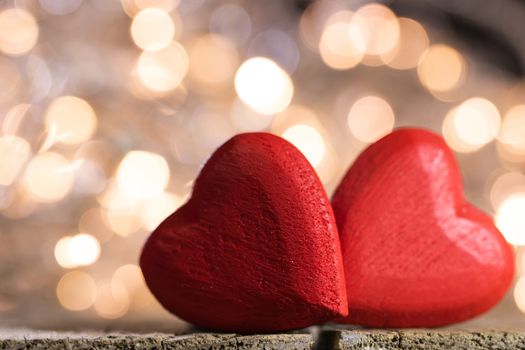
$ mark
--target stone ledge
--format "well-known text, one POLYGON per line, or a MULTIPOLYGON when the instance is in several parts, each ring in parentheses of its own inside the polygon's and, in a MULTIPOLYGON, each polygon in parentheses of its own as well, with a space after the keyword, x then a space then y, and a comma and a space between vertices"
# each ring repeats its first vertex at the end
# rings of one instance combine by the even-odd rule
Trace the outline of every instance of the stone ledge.
POLYGON ((173 350, 186 349, 220 350, 225 349, 278 349, 293 350, 313 349, 317 350, 346 349, 501 349, 517 348, 525 349, 525 332, 501 331, 463 331, 429 330, 325 330, 318 339, 322 340, 316 343, 311 334, 287 334, 247 335, 204 333, 196 333, 184 335, 154 334, 138 334, 87 332, 79 333, 36 331, 20 329, 0 329, 0 349, 140 349, 144 350, 153 349, 173 350))

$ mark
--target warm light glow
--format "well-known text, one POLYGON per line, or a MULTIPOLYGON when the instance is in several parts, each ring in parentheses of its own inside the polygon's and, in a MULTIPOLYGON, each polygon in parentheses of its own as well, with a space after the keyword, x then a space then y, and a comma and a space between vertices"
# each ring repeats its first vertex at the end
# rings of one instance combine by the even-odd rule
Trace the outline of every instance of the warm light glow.
POLYGON ((414 20, 407 18, 399 18, 398 20, 400 31, 399 39, 396 46, 388 52, 382 54, 381 57, 384 63, 393 68, 398 69, 408 69, 416 67, 423 53, 428 49, 429 43, 429 39, 423 26, 414 20))
POLYGON ((11 8, 0 12, 0 51, 9 55, 21 55, 26 53, 33 48, 37 41, 39 32, 38 25, 32 14, 25 10, 18 8, 11 8))
POLYGON ((418 75, 421 82, 427 89, 436 92, 443 92, 452 90, 460 84, 464 75, 465 67, 465 61, 458 51, 446 45, 432 45, 423 55, 418 65, 418 75))
POLYGON ((218 34, 227 37, 235 42, 239 44, 243 42, 250 37, 252 26, 250 16, 243 7, 236 4, 227 2, 216 8, 212 13, 210 17, 209 29, 211 33, 218 34))
POLYGON ((189 65, 189 59, 183 46, 177 43, 172 43, 170 46, 162 50, 153 52, 149 51, 144 51, 139 57, 136 68, 139 80, 146 88, 155 92, 168 92, 180 85, 187 73, 189 65))
POLYGON ((189 47, 189 57, 191 62, 189 74, 196 82, 204 86, 215 87, 223 86, 231 83, 238 65, 238 54, 232 42, 228 39, 219 35, 207 34, 195 40, 189 47))
POLYGON ((248 106, 238 99, 235 99, 230 109, 230 115, 232 123, 237 130, 241 132, 255 131, 259 131, 265 129, 271 124, 272 120, 272 116, 264 115, 256 112, 250 108, 248 106))
POLYGON ((506 113, 502 123, 500 132, 498 136, 498 139, 507 146, 509 146, 514 150, 520 152, 525 152, 525 105, 518 105, 513 107, 506 113))
POLYGON ((171 44, 175 34, 175 26, 169 14, 161 9, 155 8, 146 8, 138 13, 133 20, 131 27, 131 35, 136 45, 141 48, 148 51, 157 51, 165 48, 171 44))
POLYGON ((142 10, 149 8, 157 8, 169 13, 177 7, 180 1, 181 0, 120 0, 123 9, 129 17, 133 18, 142 10))
POLYGON ((46 125, 49 130, 53 130, 54 136, 52 141, 67 144, 78 144, 86 141, 91 137, 95 130, 97 125, 97 119, 94 111, 90 104, 80 98, 72 96, 62 96, 52 101, 47 109, 45 117, 46 125))
POLYGON ((139 230, 141 226, 141 223, 139 219, 140 201, 144 199, 142 197, 130 198, 116 183, 110 183, 102 195, 97 198, 107 210, 103 214, 103 223, 111 230, 121 236, 127 236, 139 230))
POLYGON ((302 152, 303 154, 314 167, 319 165, 322 161, 324 157, 326 148, 324 139, 318 131, 312 127, 307 125, 299 124, 290 127, 283 132, 282 137, 290 142, 302 152))
POLYGON ((471 152, 479 149, 494 139, 498 133, 500 124, 500 115, 498 110, 494 104, 487 100, 482 98, 472 98, 465 101, 457 107, 452 109, 447 115, 443 123, 443 132, 445 139, 451 148, 459 152, 471 152))
POLYGON ((0 139, 0 186, 9 186, 16 180, 19 173, 29 157, 31 152, 29 143, 26 140, 16 136, 2 136, 0 139))
POLYGON ((80 218, 78 222, 78 228, 79 232, 88 232, 96 237, 97 240, 101 243, 107 242, 113 235, 113 233, 107 226, 109 225, 105 220, 104 214, 102 208, 92 208, 85 211, 80 218))
POLYGON ((516 283, 513 294, 516 305, 521 312, 525 313, 525 276, 521 276, 516 283))
POLYGON ((263 57, 256 57, 247 60, 241 65, 236 74, 235 79, 235 89, 240 99, 257 112, 263 114, 272 114, 280 112, 289 105, 293 96, 294 87, 291 80, 287 73, 271 60, 263 57))
POLYGON ((102 317, 108 319, 114 319, 122 317, 128 310, 129 306, 129 296, 125 287, 117 280, 112 280, 111 282, 107 281, 100 283, 98 287, 96 299, 94 304, 94 308, 97 314, 102 317))
POLYGON ((183 199, 173 194, 163 192, 157 196, 147 201, 143 204, 143 208, 140 212, 140 216, 143 226, 150 231, 155 229, 160 223, 177 209, 183 204, 183 199))
POLYGON ((85 266, 93 264, 98 258, 100 254, 100 245, 97 239, 89 234, 82 233, 74 236, 65 236, 58 241, 55 247, 55 257, 59 265, 65 268, 74 268, 80 266, 85 266))
MULTIPOLYGON (((4 118, 2 124, 1 131, 7 136, 12 135, 16 135, 21 124, 28 111, 32 106, 29 104, 17 104, 9 109, 4 118)), ((0 76, 3 76, 1 71, 0 67, 0 76)))
POLYGON ((369 143, 374 142, 392 131, 394 125, 395 119, 393 111, 388 102, 381 98, 376 96, 368 96, 361 98, 355 102, 348 113, 347 122, 351 132, 358 140, 369 143))
POLYGON ((147 199, 157 196, 167 187, 170 177, 170 171, 167 163, 164 157, 154 153, 145 151, 130 151, 124 157, 119 166, 117 173, 117 183, 120 189, 126 197, 137 200, 147 199))
POLYGON ((111 284, 119 284, 125 287, 129 294, 144 286, 144 280, 142 272, 139 266, 132 264, 128 264, 120 267, 116 270, 113 276, 111 284))
POLYGON ((356 11, 350 23, 351 27, 351 33, 358 49, 367 55, 375 56, 384 54, 394 49, 399 39, 400 33, 399 24, 396 17, 392 11, 384 5, 375 3, 371 3, 363 6, 356 11))
POLYGON ((328 66, 334 69, 348 69, 353 67, 360 63, 363 57, 363 50, 358 50, 354 39, 356 34, 352 36, 352 28, 350 24, 351 12, 346 11, 337 13, 332 17, 340 18, 337 21, 333 20, 328 23, 323 32, 319 44, 319 49, 322 60, 328 66))
POLYGON ((490 192, 490 198, 493 208, 497 209, 505 199, 515 193, 525 192, 525 175, 521 173, 515 172, 509 172, 503 174, 496 178, 491 187, 490 192))
POLYGON ((496 225, 509 243, 516 245, 525 245, 525 193, 517 193, 505 199, 499 207, 496 213, 495 220, 496 225))
POLYGON ((0 75, 3 79, 0 79, 0 102, 5 102, 9 101, 18 94, 22 85, 22 77, 18 68, 11 60, 4 57, 0 55, 0 75))
POLYGON ((95 300, 97 293, 96 284, 92 277, 87 273, 80 271, 73 271, 65 274, 59 281, 56 290, 56 295, 61 305, 68 310, 77 311, 85 310, 92 306, 95 300))
POLYGON ((43 202, 51 202, 56 201, 66 196, 69 192, 73 185, 74 175, 70 168, 70 163, 61 155, 56 153, 48 152, 34 156, 29 163, 26 169, 23 181, 24 188, 36 199, 43 202))

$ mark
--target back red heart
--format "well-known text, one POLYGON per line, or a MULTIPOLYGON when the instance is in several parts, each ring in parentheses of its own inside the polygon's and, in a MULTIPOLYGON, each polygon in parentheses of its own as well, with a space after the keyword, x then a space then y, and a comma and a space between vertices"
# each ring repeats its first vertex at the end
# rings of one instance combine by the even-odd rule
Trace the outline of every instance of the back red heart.
POLYGON ((513 252, 488 216, 464 200, 460 174, 453 155, 441 137, 427 131, 415 129, 401 129, 383 138, 364 151, 349 170, 336 191, 332 202, 340 234, 350 315, 343 322, 375 327, 417 327, 440 326, 469 319, 489 309, 501 299, 510 285, 514 274, 513 252))
POLYGON ((345 316, 348 311, 338 235, 330 203, 315 172, 304 156, 292 145, 280 137, 263 133, 237 135, 219 148, 210 158, 197 178, 191 200, 164 221, 151 235, 144 247, 140 263, 148 287, 167 310, 198 326, 211 329, 238 332, 267 332, 301 328, 345 316))

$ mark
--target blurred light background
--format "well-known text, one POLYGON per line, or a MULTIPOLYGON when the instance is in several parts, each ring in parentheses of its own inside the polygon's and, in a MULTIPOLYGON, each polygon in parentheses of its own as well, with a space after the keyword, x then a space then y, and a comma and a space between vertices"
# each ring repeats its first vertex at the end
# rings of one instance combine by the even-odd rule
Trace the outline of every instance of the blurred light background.
POLYGON ((460 326, 525 327, 525 248, 525 127, 525 40, 525 2, 516 0, 497 1, 401 0, 378 3, 353 0, 222 1, 212 0, 7 0, 0 2, 0 325, 19 325, 46 328, 110 328, 178 331, 187 326, 163 310, 146 289, 137 264, 140 248, 151 230, 186 200, 201 165, 215 148, 236 133, 264 130, 280 135, 295 144, 315 167, 330 195, 351 163, 363 148, 399 126, 421 126, 441 133, 456 155, 464 175, 466 196, 490 214, 516 252, 517 282, 502 304, 483 317, 460 326))

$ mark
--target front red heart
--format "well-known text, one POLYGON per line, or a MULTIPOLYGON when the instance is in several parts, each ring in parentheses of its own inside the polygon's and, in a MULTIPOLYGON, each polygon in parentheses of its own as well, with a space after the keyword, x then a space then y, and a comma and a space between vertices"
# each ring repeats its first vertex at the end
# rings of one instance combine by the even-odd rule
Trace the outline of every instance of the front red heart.
POLYGON ((292 145, 280 137, 264 133, 250 133, 236 136, 219 148, 207 162, 196 180, 191 199, 158 227, 145 244, 140 263, 147 285, 164 307, 185 320, 204 328, 240 332, 267 332, 301 328, 347 315, 347 304, 339 239, 331 206, 319 178, 304 156, 292 145))
POLYGON ((469 319, 487 310, 500 300, 510 285, 514 271, 512 250, 487 216, 464 199, 460 174, 453 155, 441 137, 427 131, 415 129, 401 129, 383 138, 364 151, 350 169, 337 189, 332 202, 340 234, 350 315, 343 322, 375 327, 409 327, 440 326, 469 319))

